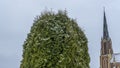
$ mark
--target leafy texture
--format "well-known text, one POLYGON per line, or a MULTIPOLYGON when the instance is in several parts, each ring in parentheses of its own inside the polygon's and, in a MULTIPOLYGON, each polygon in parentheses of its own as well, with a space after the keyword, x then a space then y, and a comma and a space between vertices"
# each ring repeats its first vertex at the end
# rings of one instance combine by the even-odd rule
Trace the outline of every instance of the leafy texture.
POLYGON ((26 41, 24 43, 23 48, 23 60, 21 62, 20 68, 89 68, 89 64, 90 60, 88 52, 87 41, 87 39, 85 35, 81 29, 82 28, 79 28, 75 20, 68 18, 66 12, 60 11, 58 11, 58 13, 49 12, 45 12, 43 13, 34 20, 34 23, 32 27, 31 26, 31 30, 27 37, 26 41))

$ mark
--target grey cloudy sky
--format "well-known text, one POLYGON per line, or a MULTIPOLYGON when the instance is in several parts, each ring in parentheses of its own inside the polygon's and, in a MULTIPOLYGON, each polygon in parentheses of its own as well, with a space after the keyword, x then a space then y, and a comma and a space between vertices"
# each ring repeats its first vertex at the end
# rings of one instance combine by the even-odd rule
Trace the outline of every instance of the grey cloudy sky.
POLYGON ((120 4, 120 0, 0 0, 0 68, 19 68, 20 63, 22 56, 22 47, 23 43, 27 36, 33 23, 34 18, 36 15, 40 15, 40 14, 44 9, 48 9, 49 11, 52 7, 52 10, 56 12, 56 11, 60 9, 62 10, 66 9, 68 12, 69 17, 76 19, 80 27, 83 28, 86 35, 88 37, 89 43, 88 48, 89 46, 89 51, 91 59, 90 67, 93 68, 99 68, 99 62, 100 48, 100 44, 102 35, 103 15, 103 6, 107 7, 106 8, 106 12, 109 30, 110 35, 111 39, 112 39, 114 52, 120 52, 120 31, 119 33, 120 25, 120 4))

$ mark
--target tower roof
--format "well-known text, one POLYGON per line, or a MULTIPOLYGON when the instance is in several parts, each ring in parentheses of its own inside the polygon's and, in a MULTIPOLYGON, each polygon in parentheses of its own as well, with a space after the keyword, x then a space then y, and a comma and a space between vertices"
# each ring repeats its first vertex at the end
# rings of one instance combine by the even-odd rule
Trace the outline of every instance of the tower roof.
POLYGON ((105 11, 104 9, 104 13, 103 22, 103 37, 104 39, 108 39, 109 38, 109 34, 108 30, 106 17, 105 11))

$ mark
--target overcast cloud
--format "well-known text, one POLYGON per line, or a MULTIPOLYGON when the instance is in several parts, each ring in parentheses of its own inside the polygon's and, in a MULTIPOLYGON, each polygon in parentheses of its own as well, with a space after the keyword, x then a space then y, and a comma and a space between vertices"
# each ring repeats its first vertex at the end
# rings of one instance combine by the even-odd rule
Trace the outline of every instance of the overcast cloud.
POLYGON ((119 32, 120 26, 120 4, 120 0, 0 0, 0 68, 19 68, 21 59, 22 59, 22 46, 28 34, 33 23, 34 18, 36 15, 40 15, 40 13, 46 9, 51 10, 51 9, 56 12, 58 9, 65 10, 65 8, 68 12, 68 16, 72 18, 77 19, 77 21, 80 27, 83 28, 86 35, 89 41, 89 45, 88 46, 91 59, 90 66, 92 68, 99 68, 99 61, 100 49, 101 43, 100 45, 102 35, 103 15, 103 6, 107 7, 106 8, 106 14, 108 23, 109 33, 112 40, 114 52, 120 52, 120 30, 119 32))

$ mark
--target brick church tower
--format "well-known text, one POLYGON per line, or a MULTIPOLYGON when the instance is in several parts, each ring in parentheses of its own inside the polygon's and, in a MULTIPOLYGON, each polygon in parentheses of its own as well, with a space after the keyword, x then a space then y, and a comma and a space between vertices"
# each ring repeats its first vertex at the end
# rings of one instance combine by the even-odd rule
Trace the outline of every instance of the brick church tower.
POLYGON ((111 38, 109 36, 108 27, 107 26, 107 22, 105 12, 104 10, 103 23, 103 37, 101 39, 101 44, 100 57, 100 68, 120 68, 120 53, 113 53, 112 44, 111 38))
POLYGON ((111 68, 110 65, 111 67, 110 62, 110 61, 112 57, 113 51, 112 46, 112 42, 110 37, 109 36, 108 27, 107 26, 107 22, 105 12, 104 10, 103 23, 103 36, 101 40, 101 45, 100 58, 100 68, 111 68))

